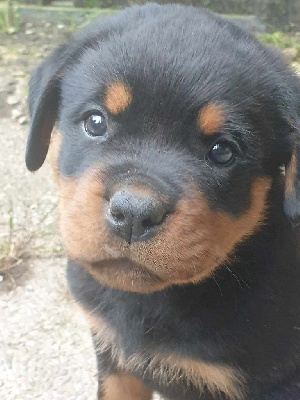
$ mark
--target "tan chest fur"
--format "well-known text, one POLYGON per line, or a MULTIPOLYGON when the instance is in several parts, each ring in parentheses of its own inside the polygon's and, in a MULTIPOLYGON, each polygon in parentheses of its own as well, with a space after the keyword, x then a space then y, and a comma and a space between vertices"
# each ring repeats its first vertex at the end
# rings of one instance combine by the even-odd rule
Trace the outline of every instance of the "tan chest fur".
POLYGON ((173 382, 184 382, 197 387, 200 392, 205 388, 215 395, 221 392, 225 394, 230 400, 243 400, 245 391, 245 378, 239 370, 229 366, 215 363, 209 363, 181 356, 180 354, 169 354, 142 352, 135 353, 131 357, 126 358, 123 351, 118 345, 118 340, 117 333, 107 324, 104 321, 90 313, 83 311, 89 323, 98 340, 98 352, 110 348, 114 362, 118 365, 120 372, 125 373, 147 374, 164 386, 168 386, 173 382))

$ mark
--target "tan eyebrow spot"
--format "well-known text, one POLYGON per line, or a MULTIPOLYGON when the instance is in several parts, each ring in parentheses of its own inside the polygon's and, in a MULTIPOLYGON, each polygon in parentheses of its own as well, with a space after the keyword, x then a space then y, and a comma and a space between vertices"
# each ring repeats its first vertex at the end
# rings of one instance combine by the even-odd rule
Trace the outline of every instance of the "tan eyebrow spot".
POLYGON ((124 112, 131 102, 132 100, 132 94, 130 89, 124 83, 117 81, 108 86, 106 91, 104 104, 107 109, 111 114, 115 115, 121 112, 124 112))
POLYGON ((211 135, 219 131, 222 127, 225 119, 224 115, 224 111, 222 107, 218 105, 212 104, 208 104, 201 109, 198 114, 197 123, 199 127, 205 135, 211 135))

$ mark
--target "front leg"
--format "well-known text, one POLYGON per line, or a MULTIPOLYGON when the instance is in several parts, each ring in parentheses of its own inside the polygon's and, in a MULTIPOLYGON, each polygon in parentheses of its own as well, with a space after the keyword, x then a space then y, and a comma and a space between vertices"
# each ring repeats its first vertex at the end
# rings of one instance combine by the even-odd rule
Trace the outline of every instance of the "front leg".
POLYGON ((98 400, 151 400, 153 392, 144 385, 139 379, 132 375, 119 370, 112 359, 110 350, 108 349, 104 351, 99 351, 97 344, 97 340, 93 333, 93 341, 96 353, 98 373, 98 400))
POLYGON ((98 396, 98 400, 152 400, 152 391, 145 386, 139 379, 131 375, 127 374, 116 373, 116 374, 103 377, 99 381, 98 396))

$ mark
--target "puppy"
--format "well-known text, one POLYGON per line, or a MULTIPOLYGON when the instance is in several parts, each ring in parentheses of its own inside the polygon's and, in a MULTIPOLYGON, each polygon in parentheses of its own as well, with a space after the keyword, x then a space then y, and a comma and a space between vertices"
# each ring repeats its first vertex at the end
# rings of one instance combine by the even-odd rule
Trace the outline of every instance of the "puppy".
POLYGON ((51 136, 50 159, 60 191, 61 234, 69 257, 67 273, 70 290, 83 309, 90 323, 96 350, 99 374, 98 400, 149 400, 155 390, 171 400, 299 400, 300 270, 297 223, 300 211, 299 148, 300 116, 300 83, 282 59, 239 28, 210 12, 190 7, 149 5, 127 9, 113 17, 98 21, 69 43, 59 48, 36 69, 30 81, 29 106, 32 120, 26 154, 27 166, 32 172, 40 168, 47 154, 51 136))

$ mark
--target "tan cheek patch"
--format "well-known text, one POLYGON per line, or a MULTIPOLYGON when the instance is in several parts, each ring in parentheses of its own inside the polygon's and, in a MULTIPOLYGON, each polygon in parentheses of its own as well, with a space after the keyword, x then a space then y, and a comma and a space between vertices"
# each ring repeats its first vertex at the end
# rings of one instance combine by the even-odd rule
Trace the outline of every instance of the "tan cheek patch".
POLYGON ((104 197, 104 189, 102 185, 102 177, 98 170, 89 170, 84 173, 84 175, 76 179, 69 179, 61 176, 59 180, 60 192, 60 227, 62 238, 68 254, 71 259, 76 260, 82 265, 86 267, 92 275, 102 283, 114 286, 121 289, 130 290, 152 291, 152 284, 158 284, 162 288, 158 278, 154 277, 145 267, 126 268, 93 267, 93 263, 127 257, 130 258, 130 247, 126 242, 110 232, 106 220, 106 213, 108 206, 108 202, 104 197))
POLYGON ((52 133, 49 151, 49 159, 50 163, 54 176, 54 178, 57 184, 59 184, 59 176, 58 159, 61 146, 62 142, 62 136, 60 132, 59 131, 55 131, 52 133))
POLYGON ((291 195, 291 194, 293 190, 297 172, 297 162, 295 152, 293 152, 291 159, 286 169, 285 178, 285 195, 287 196, 291 195))
MULTIPOLYGON (((168 218, 165 224, 164 231, 151 241, 132 244, 136 249, 137 260, 143 264, 151 266, 151 270, 167 283, 184 284, 190 282, 198 282, 209 276, 214 269, 227 260, 237 244, 250 235, 263 223, 267 196, 271 183, 269 178, 259 178, 253 183, 251 193, 251 206, 244 215, 237 219, 219 211, 211 210, 203 195, 197 191, 189 195, 190 199, 184 199, 179 202, 176 212, 168 218)), ((131 252, 132 258, 136 254, 131 252)))
POLYGON ((212 104, 208 104, 202 108, 199 112, 198 116, 197 121, 198 126, 205 135, 211 135, 221 130, 223 126, 225 118, 224 115, 224 111, 222 107, 218 105, 212 104))
POLYGON ((130 89, 124 83, 120 82, 114 82, 108 86, 106 91, 104 103, 106 108, 111 114, 116 115, 119 113, 124 112, 131 102, 132 100, 132 94, 130 89))
POLYGON ((106 231, 104 216, 104 190, 101 184, 101 177, 97 172, 87 171, 83 176, 77 179, 60 178, 60 225, 62 237, 68 253, 71 258, 84 260, 88 258, 91 262, 100 258, 99 252, 100 248, 99 241, 104 238, 106 231))
POLYGON ((168 218, 164 224, 162 232, 156 235, 152 240, 134 243, 130 246, 121 239, 111 233, 106 224, 104 191, 101 184, 101 175, 97 172, 87 171, 84 176, 74 181, 60 178, 61 202, 61 233, 69 256, 87 267, 101 283, 127 290, 141 292, 149 292, 162 289, 173 284, 185 284, 191 282, 198 282, 210 276, 217 267, 228 260, 236 245, 249 236, 263 223, 265 210, 267 206, 266 202, 267 194, 272 182, 267 178, 258 178, 252 185, 251 195, 252 197, 250 209, 238 219, 219 211, 211 210, 202 194, 196 190, 192 192, 179 202, 176 212, 168 218), (142 266, 137 268, 89 268, 92 263, 102 260, 112 260, 121 257, 126 257, 142 266))

